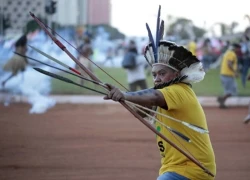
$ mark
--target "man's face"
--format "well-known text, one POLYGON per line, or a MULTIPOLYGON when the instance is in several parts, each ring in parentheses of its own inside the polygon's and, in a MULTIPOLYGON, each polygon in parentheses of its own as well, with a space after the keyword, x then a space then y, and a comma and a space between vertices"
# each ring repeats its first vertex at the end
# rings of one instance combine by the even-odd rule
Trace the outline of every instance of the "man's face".
POLYGON ((179 75, 179 73, 168 67, 164 65, 158 64, 156 65, 154 65, 152 69, 152 74, 154 82, 154 85, 156 85, 167 82, 171 80, 179 75))

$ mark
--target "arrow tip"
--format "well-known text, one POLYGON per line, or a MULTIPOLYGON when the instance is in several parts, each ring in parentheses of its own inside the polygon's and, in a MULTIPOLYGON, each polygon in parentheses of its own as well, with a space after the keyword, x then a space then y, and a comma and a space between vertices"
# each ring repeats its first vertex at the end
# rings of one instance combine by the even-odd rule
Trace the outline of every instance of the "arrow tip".
POLYGON ((33 17, 35 17, 35 15, 31 12, 28 13, 33 17))

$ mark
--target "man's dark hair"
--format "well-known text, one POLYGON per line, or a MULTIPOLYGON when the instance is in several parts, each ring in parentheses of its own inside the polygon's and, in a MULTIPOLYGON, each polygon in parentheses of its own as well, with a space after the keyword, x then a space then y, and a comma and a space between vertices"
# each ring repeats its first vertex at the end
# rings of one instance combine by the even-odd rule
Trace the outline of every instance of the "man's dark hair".
POLYGON ((17 41, 16 40, 15 47, 21 47, 26 46, 27 42, 27 38, 26 35, 22 35, 17 41))

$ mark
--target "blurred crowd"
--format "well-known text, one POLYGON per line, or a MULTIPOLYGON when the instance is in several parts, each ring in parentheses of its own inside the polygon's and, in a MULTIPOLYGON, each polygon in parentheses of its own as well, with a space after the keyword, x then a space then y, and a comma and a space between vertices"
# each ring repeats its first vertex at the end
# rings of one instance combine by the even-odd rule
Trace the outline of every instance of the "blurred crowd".
MULTIPOLYGON (((151 68, 146 61, 144 57, 144 49, 148 42, 148 38, 138 38, 138 37, 115 40, 109 40, 108 34, 101 29, 99 29, 98 33, 94 35, 86 31, 77 32, 73 30, 68 31, 61 30, 60 34, 65 33, 64 37, 70 41, 78 50, 75 54, 79 61, 90 70, 93 71, 94 66, 89 60, 93 61, 100 66, 119 67, 124 68, 127 74, 127 80, 130 91, 134 91, 147 88, 146 77, 151 74, 151 68), (132 64, 123 65, 124 61, 132 64)), ((237 72, 234 77, 240 77, 243 87, 245 87, 247 80, 250 80, 250 76, 248 76, 248 71, 250 67, 250 38, 244 33, 240 38, 235 40, 232 42, 218 38, 209 38, 189 40, 181 44, 191 51, 203 64, 203 69, 207 72, 211 69, 219 68, 223 63, 224 59, 230 57, 225 55, 230 51, 230 54, 234 54, 237 59, 237 72)), ((0 39, 0 53, 1 55, 0 64, 3 68, 6 62, 11 58, 17 38, 11 39, 0 39)), ((41 44, 42 41, 52 46, 51 41, 41 31, 37 31, 27 35, 29 43, 41 44)), ((64 53, 58 49, 54 49, 49 47, 43 46, 45 51, 59 55, 64 53)), ((2 88, 9 79, 14 77, 19 73, 17 72, 10 74, 10 78, 1 81, 2 88)), ((31 56, 38 56, 27 46, 27 54, 31 56)), ((87 75, 76 64, 75 68, 83 74, 87 75)), ((84 81, 80 79, 80 83, 83 85, 84 81)), ((222 107, 224 103, 229 96, 222 101, 224 101, 222 107)), ((222 102, 220 98, 219 100, 220 104, 222 102)))
POLYGON ((197 41, 197 40, 190 41, 186 46, 190 51, 200 59, 203 64, 204 69, 206 72, 212 69, 218 68, 221 64, 221 61, 224 55, 229 48, 231 44, 238 44, 238 48, 235 49, 235 53, 237 57, 237 63, 238 69, 237 67, 238 72, 237 76, 241 75, 240 76, 242 81, 242 83, 245 88, 246 80, 250 78, 248 75, 248 70, 250 66, 250 40, 248 36, 246 35, 241 35, 243 36, 239 39, 238 39, 233 42, 228 41, 224 41, 220 39, 214 39, 216 38, 211 39, 207 38, 202 40, 197 41))
MULTIPOLYGON (((250 42, 248 36, 243 34, 241 38, 237 39, 232 42, 218 38, 210 38, 196 39, 190 40, 185 44, 181 44, 191 51, 194 55, 198 57, 203 64, 203 69, 207 72, 211 69, 219 68, 224 55, 232 44, 236 43, 240 46, 234 51, 237 57, 237 69, 238 73, 237 76, 240 76, 243 85, 245 88, 246 81, 250 78, 248 75, 248 71, 250 64, 250 42)), ((83 62, 85 58, 81 57, 81 52, 86 58, 93 59, 98 62, 100 66, 118 67, 122 67, 122 60, 126 57, 127 53, 131 50, 131 45, 133 47, 138 59, 143 59, 143 55, 145 46, 148 42, 148 38, 130 38, 130 39, 111 41, 113 42, 107 45, 103 51, 104 56, 100 59, 96 56, 97 52, 95 50, 95 39, 89 35, 85 35, 82 39, 82 43, 79 47, 80 52, 79 58, 82 63, 88 65, 89 69, 93 69, 92 64, 87 61, 83 62), (93 48, 90 50, 89 48, 93 48)), ((146 75, 150 74, 150 68, 144 58, 144 61, 142 61, 146 75)), ((128 74, 128 83, 131 83, 130 73, 131 69, 125 68, 128 74)))
MULTIPOLYGON (((122 61, 128 50, 131 45, 132 40, 137 52, 138 57, 143 58, 143 54, 145 46, 148 42, 148 38, 139 38, 135 37, 116 40, 109 40, 107 33, 101 29, 94 35, 87 31, 65 30, 61 30, 60 34, 64 33, 64 36, 71 41, 76 48, 77 46, 78 53, 76 53, 77 58, 92 71, 94 67, 92 63, 88 59, 92 60, 102 66, 117 67, 122 67, 122 61)), ((183 45, 199 58, 203 64, 205 71, 209 71, 211 69, 217 68, 220 66, 222 57, 229 47, 232 42, 218 38, 204 38, 200 39, 195 39, 187 41, 180 45, 183 45)), ((250 65, 250 45, 249 37, 243 34, 242 37, 233 41, 237 43, 242 47, 236 49, 236 53, 238 60, 238 71, 243 83, 244 87, 248 78, 248 69, 250 65)), ((1 56, 0 65, 2 66, 10 58, 13 53, 13 47, 15 42, 17 38, 5 40, 4 39, 0 40, 0 50, 1 56)), ((31 39, 36 39, 37 44, 41 41, 36 37, 41 36, 41 32, 36 32, 28 36, 28 42, 31 39)), ((144 65, 146 72, 146 74, 150 74, 150 69, 147 65, 147 61, 144 61, 144 65)), ((32 54, 29 47, 27 54, 32 54)), ((59 54, 59 51, 55 52, 59 54)), ((80 68, 76 66, 76 68, 80 68)))

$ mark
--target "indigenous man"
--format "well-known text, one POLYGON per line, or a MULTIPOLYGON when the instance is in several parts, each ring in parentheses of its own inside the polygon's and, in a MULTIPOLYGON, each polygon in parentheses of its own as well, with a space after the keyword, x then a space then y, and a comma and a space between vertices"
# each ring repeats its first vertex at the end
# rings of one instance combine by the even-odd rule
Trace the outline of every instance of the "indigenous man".
MULTIPOLYGON (((26 71, 25 70, 25 69, 28 64, 28 63, 27 59, 23 57, 16 54, 14 54, 12 58, 3 66, 3 70, 6 71, 10 71, 11 73, 11 75, 6 79, 2 82, 2 86, 4 87, 7 81, 8 81, 15 76, 20 72, 26 71)), ((18 39, 15 44, 16 52, 22 55, 26 55, 25 54, 27 50, 27 39, 26 35, 24 35, 18 39)))
MULTIPOLYGON (((123 92, 119 89, 109 84, 106 85, 110 88, 110 92, 103 99, 111 99, 115 101, 122 101, 124 100, 133 102, 143 106, 152 107, 157 106, 157 112, 159 112, 201 127, 207 130, 207 124, 204 112, 194 92, 190 83, 199 82, 204 78, 205 73, 199 60, 188 50, 171 42, 161 40, 158 44, 158 53, 155 53, 152 49, 152 42, 147 46, 145 52, 145 57, 152 67, 152 74, 155 87, 154 88, 133 92, 123 92), (152 54, 157 54, 158 56, 156 60, 152 54)), ((161 157, 161 167, 159 171, 159 176, 157 180, 183 180, 192 179, 207 180, 214 179, 197 166, 189 159, 163 140, 161 137, 157 136, 157 143, 161 157)), ((192 142, 185 144, 186 149, 209 170, 214 174, 216 173, 215 157, 210 138, 208 134, 200 134, 185 127, 158 114, 157 113, 156 118, 166 125, 190 137, 192 142)), ((157 130, 170 140, 179 146, 181 146, 180 140, 176 137, 161 124, 157 122, 155 124, 157 130)))

